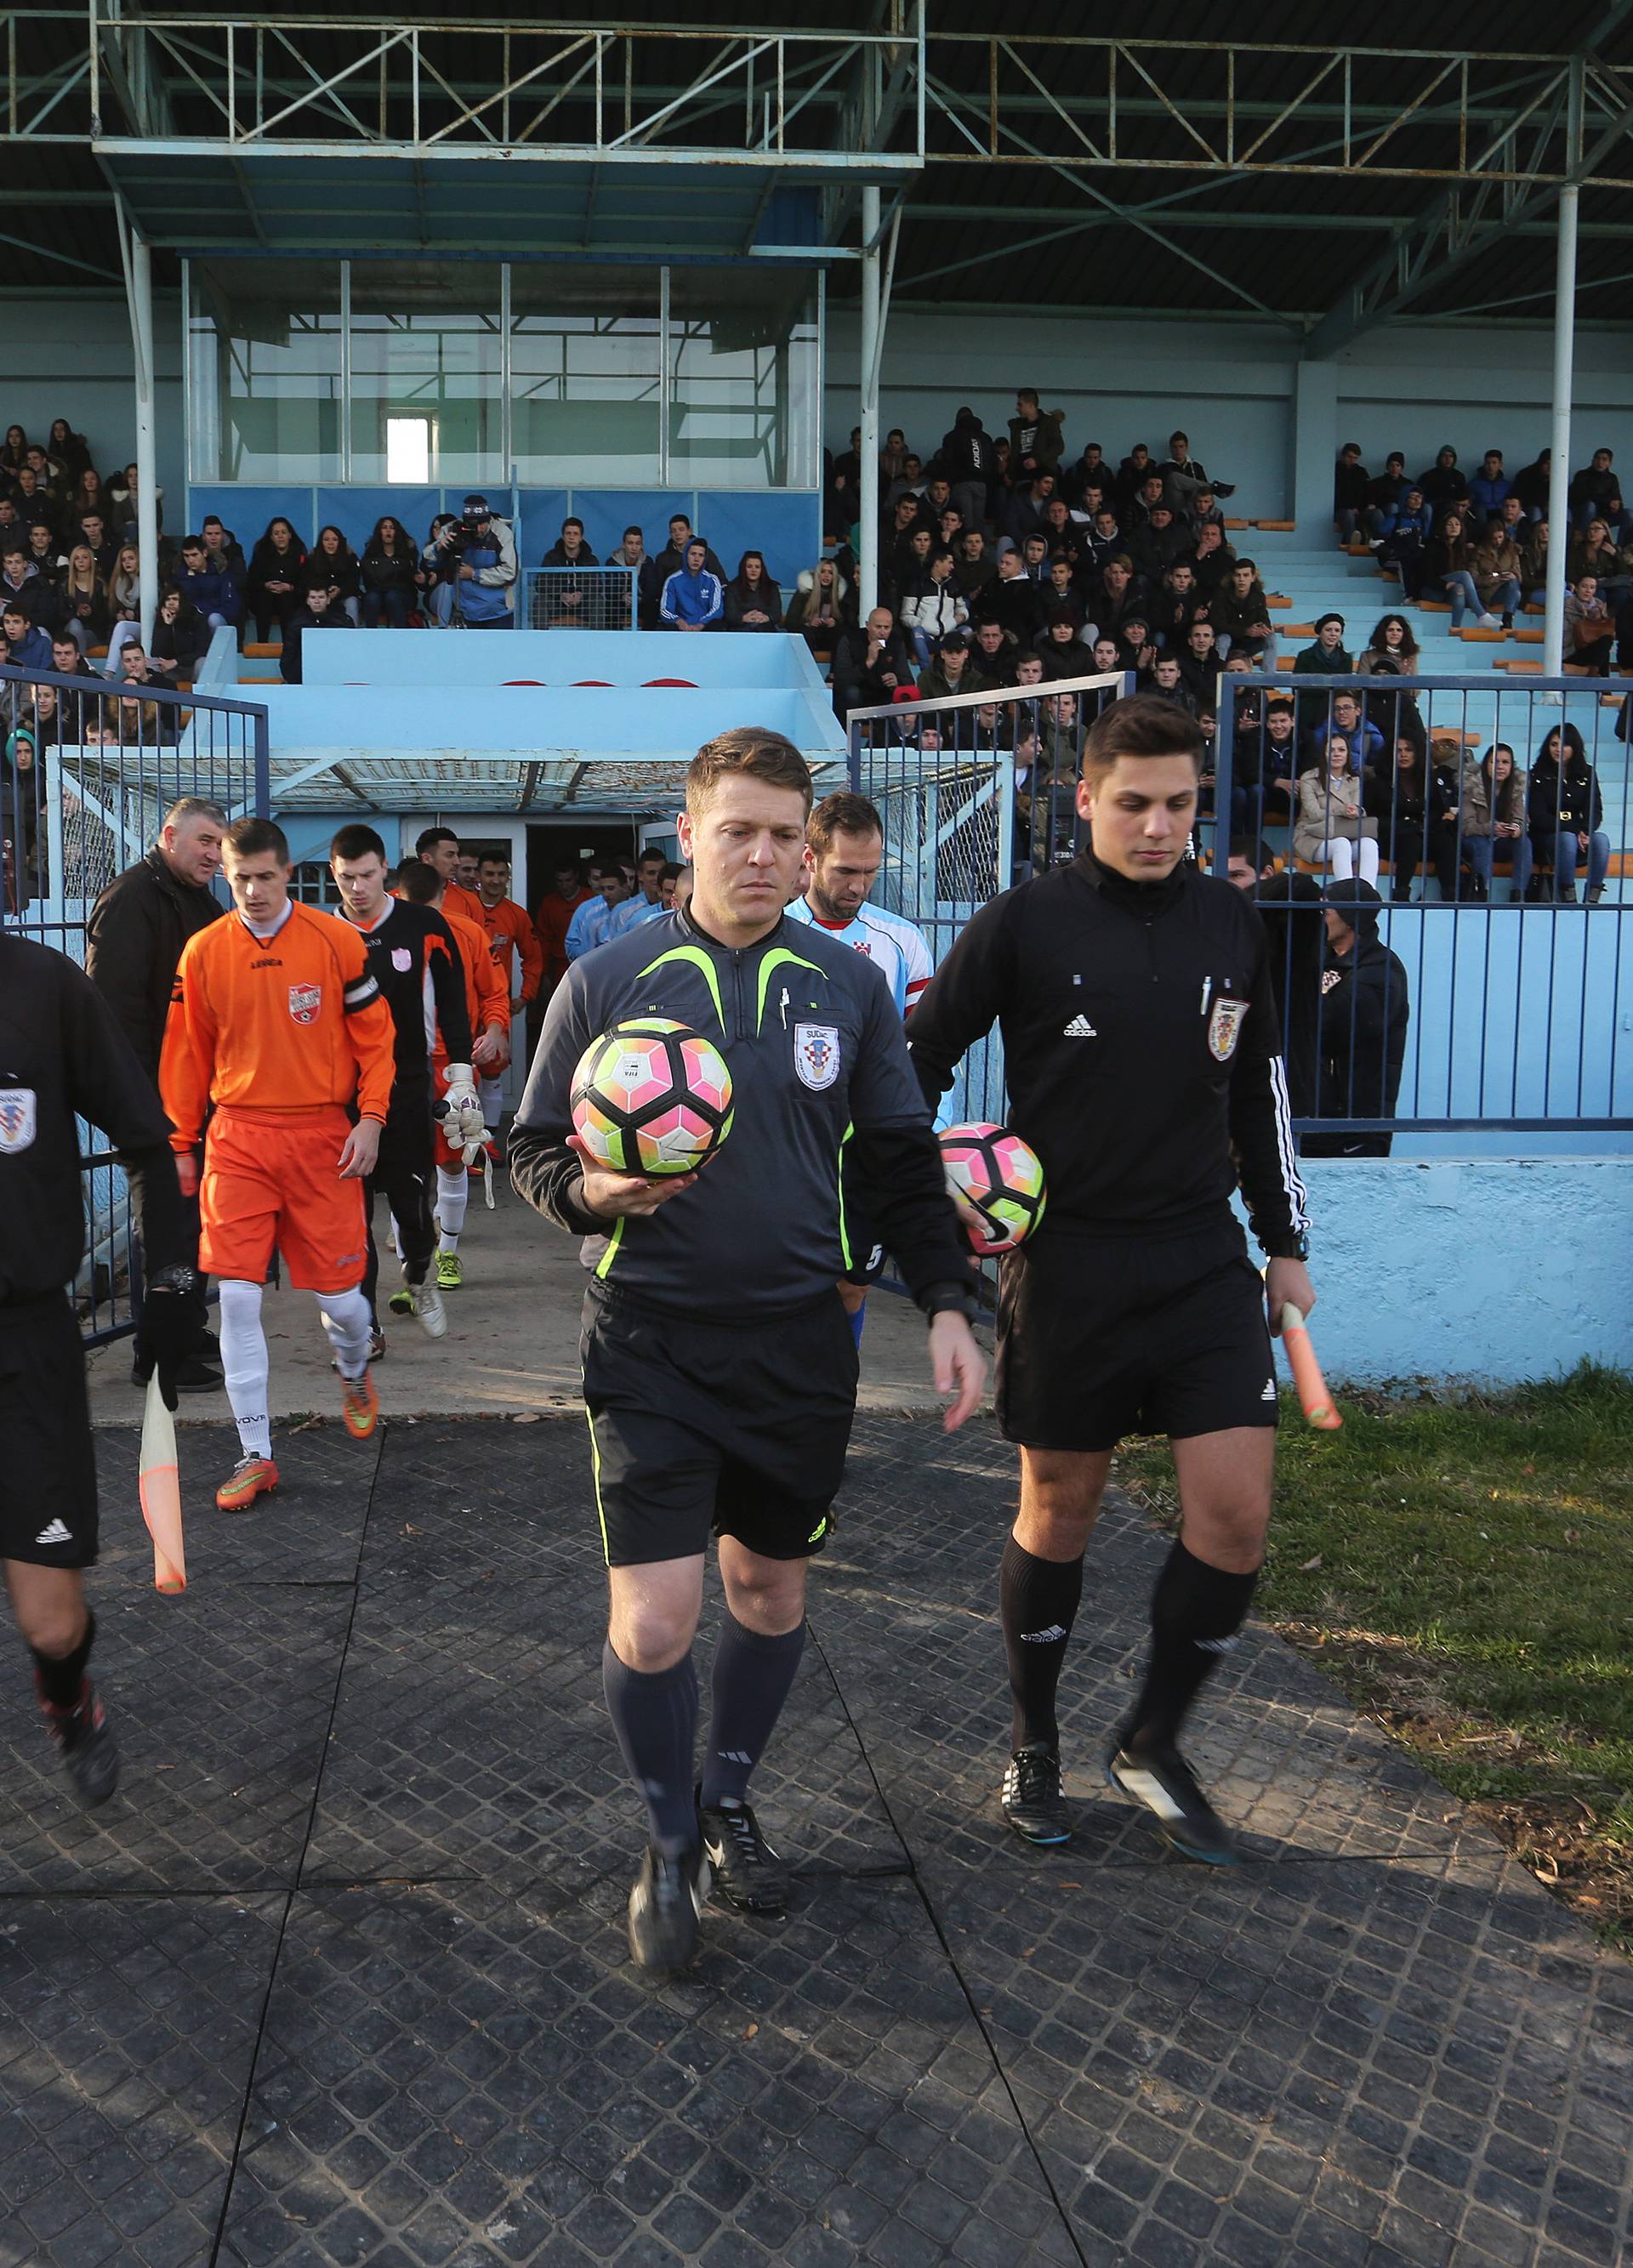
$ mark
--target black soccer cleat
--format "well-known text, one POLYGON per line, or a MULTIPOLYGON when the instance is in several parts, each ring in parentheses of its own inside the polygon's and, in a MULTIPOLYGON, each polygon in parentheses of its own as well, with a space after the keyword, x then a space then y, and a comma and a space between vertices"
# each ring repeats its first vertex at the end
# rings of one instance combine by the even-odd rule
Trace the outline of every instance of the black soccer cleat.
POLYGON ((1001 1805, 1006 1822, 1023 1840, 1037 1845, 1059 1845, 1069 1840, 1073 1827, 1064 1795, 1059 1754, 1044 1745, 1033 1744, 1015 1751, 1006 1770, 1001 1793, 1001 1805))
POLYGON ((638 1967, 656 1976, 683 1970, 695 1953, 701 1905, 709 1885, 709 1869, 700 1849, 671 1858, 649 1844, 628 1903, 628 1939, 632 1957, 638 1967))
POLYGON ((1106 1760, 1109 1784, 1149 1811, 1160 1835, 1182 1856, 1212 1866, 1230 1866, 1238 1863, 1240 1854, 1230 1830, 1216 1814, 1177 1749, 1171 1746, 1130 1751, 1115 1744, 1106 1760))
POLYGON ((82 1804, 92 1809, 102 1804, 115 1792, 119 1776, 120 1760, 116 1742, 94 1687, 85 1680, 77 1704, 64 1706, 41 1700, 41 1707, 51 1738, 56 1746, 64 1771, 82 1804))
POLYGON ((698 1805, 703 1852, 713 1877, 713 1883, 725 1903, 738 1911, 765 1918, 785 1918, 787 1909, 787 1885, 779 1856, 759 1830, 753 1808, 745 1802, 706 1808, 698 1805))

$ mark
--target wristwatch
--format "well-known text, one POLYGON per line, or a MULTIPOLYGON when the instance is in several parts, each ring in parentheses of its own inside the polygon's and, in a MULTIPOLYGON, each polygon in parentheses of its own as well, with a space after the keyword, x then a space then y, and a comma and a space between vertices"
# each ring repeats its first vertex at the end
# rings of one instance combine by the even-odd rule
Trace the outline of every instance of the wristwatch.
POLYGON ((1289 1258, 1307 1263, 1310 1254, 1309 1236, 1302 1232, 1289 1232, 1277 1235, 1263 1244, 1268 1258, 1289 1258))
POLYGON ((196 1293, 202 1288, 204 1279, 196 1269, 183 1263, 173 1263, 158 1270, 146 1280, 148 1292, 164 1292, 185 1295, 196 1293))

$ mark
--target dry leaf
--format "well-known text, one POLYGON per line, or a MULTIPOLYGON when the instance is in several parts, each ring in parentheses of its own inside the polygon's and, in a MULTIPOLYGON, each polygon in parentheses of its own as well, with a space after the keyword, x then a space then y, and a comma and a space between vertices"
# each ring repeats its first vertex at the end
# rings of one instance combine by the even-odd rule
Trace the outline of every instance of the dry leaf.
POLYGON ((540 1422, 539 1413, 517 1413, 513 1416, 511 1422, 520 1425, 529 1425, 540 1422))
POLYGON ((742 2036, 744 2040, 750 2040, 756 2036, 759 2029, 757 2022, 750 2022, 743 2032, 742 2036))
POLYGON ((1301 1565, 1300 1572, 1314 1572, 1319 1570, 1323 1564, 1322 1555, 1318 1554, 1301 1565))

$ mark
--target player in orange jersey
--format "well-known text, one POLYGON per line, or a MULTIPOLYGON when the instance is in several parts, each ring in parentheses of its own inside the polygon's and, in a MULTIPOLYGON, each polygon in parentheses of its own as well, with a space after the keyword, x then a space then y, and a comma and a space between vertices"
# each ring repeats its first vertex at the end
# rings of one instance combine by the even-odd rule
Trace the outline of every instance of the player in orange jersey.
POLYGON ((447 902, 439 904, 440 910, 454 912, 481 927, 484 921, 481 902, 474 889, 467 888, 456 879, 462 848, 452 828, 436 826, 423 830, 416 841, 417 858, 432 867, 447 893, 447 902))
MULTIPOLYGON (((456 941, 464 967, 469 1014, 473 1037, 470 1062, 480 1078, 494 1078, 508 1061, 509 999, 503 976, 492 961, 485 931, 466 920, 449 905, 444 886, 429 861, 406 861, 398 878, 403 896, 411 902, 428 905, 441 912, 456 941)), ((440 1117, 436 1140, 437 1211, 440 1235, 436 1270, 439 1288, 459 1289, 464 1282, 459 1245, 469 1201, 469 1165, 481 1155, 481 1149, 440 1117)), ((440 1031, 432 1055, 432 1098, 443 1096, 449 1058, 440 1031)))
MULTIPOLYGON (((512 1020, 523 1015, 536 994, 543 971, 543 953, 533 925, 523 908, 508 896, 511 873, 509 862, 500 852, 483 852, 478 862, 478 892, 492 958, 506 983, 512 1020)), ((501 1082, 496 1077, 483 1079, 480 1094, 488 1123, 497 1131, 502 1110, 501 1082)), ((501 1166, 504 1159, 495 1152, 492 1162, 501 1166)))
POLYGON ((362 1183, 373 1168, 394 1081, 393 1022, 358 937, 348 925, 291 900, 288 843, 270 820, 239 820, 223 836, 223 863, 236 912, 192 938, 178 966, 159 1073, 183 1194, 201 1199, 200 1266, 220 1278, 222 1362, 243 1454, 216 1498, 222 1510, 241 1511, 277 1484, 267 1413, 269 1358, 261 1317, 262 1287, 275 1246, 282 1251, 292 1286, 313 1292, 344 1382, 344 1421, 358 1440, 373 1432, 379 1405, 368 1369, 369 1309, 360 1287, 366 1255, 362 1183), (203 1132, 202 1178, 195 1152, 203 1132))

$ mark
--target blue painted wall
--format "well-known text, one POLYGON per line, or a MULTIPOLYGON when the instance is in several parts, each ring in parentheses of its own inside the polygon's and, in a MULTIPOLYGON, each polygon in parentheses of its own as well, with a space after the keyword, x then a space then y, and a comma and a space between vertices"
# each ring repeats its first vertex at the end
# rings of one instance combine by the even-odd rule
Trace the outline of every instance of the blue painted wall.
POLYGON ((1374 1384, 1420 1379, 1506 1384, 1561 1373, 1585 1358, 1628 1369, 1633 1360, 1633 1160, 1567 1156, 1532 1160, 1456 1157, 1415 1164, 1400 1160, 1316 1161, 1305 1167, 1312 1219, 1312 1272, 1319 1297, 1312 1333, 1329 1381, 1374 1384))

